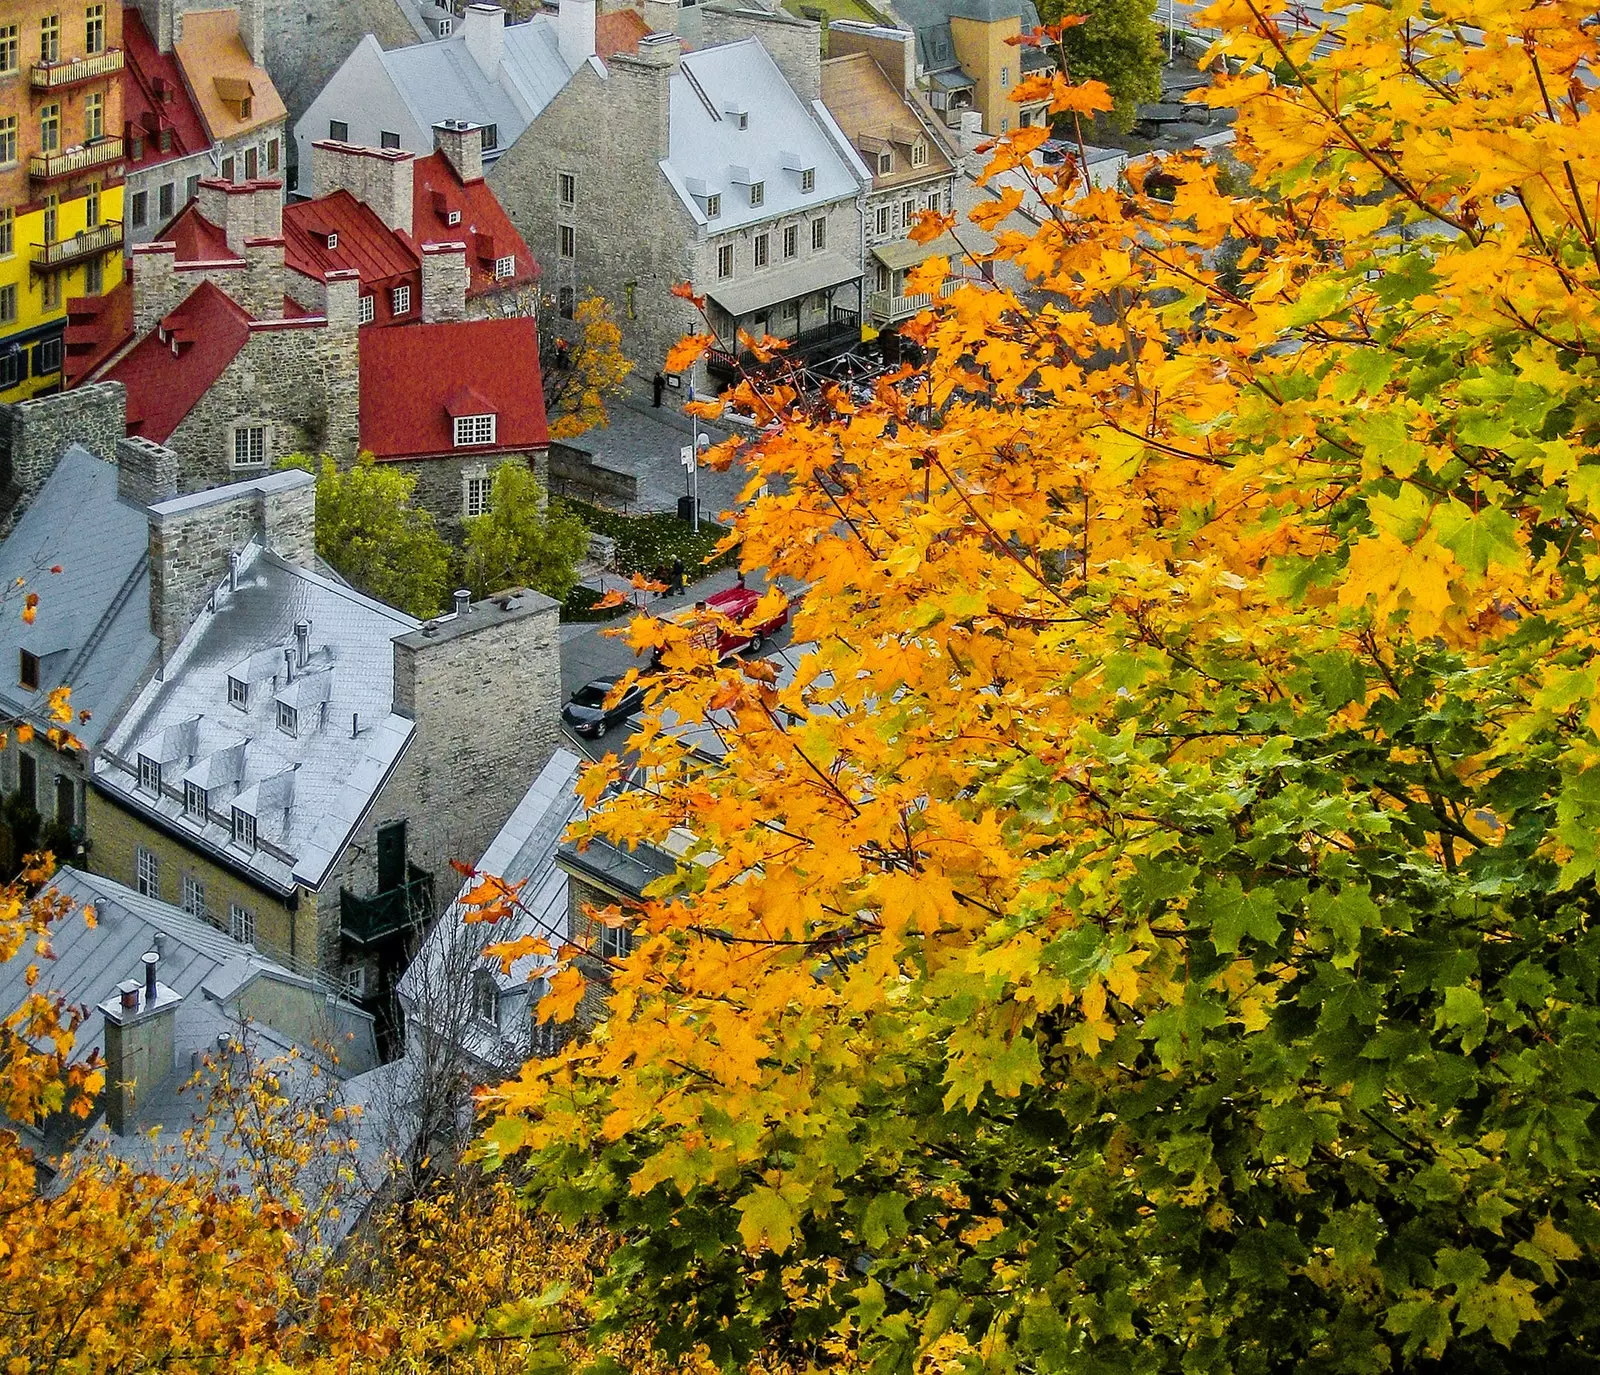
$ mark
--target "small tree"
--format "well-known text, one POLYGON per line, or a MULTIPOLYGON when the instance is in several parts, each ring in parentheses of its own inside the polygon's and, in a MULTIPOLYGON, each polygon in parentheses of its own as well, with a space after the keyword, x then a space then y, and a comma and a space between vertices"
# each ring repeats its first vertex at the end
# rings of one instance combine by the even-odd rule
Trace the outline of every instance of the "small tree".
POLYGON ((558 504, 548 505, 533 473, 524 465, 507 460, 495 471, 489 511, 465 521, 464 580, 478 598, 513 584, 531 587, 563 600, 576 584, 576 565, 586 546, 587 532, 582 522, 558 504))
POLYGON ((563 440, 609 423, 604 400, 618 393, 634 365, 622 356, 620 330, 605 299, 593 295, 578 303, 574 312, 575 338, 555 333, 560 323, 554 311, 547 310, 542 318, 555 324, 541 348, 542 379, 551 437, 563 440))
POLYGON ((1157 100, 1164 57, 1162 35, 1154 19, 1150 0, 1040 0, 1039 13, 1046 24, 1060 23, 1065 16, 1085 16, 1087 21, 1065 28, 1058 52, 1064 55, 1070 76, 1075 80, 1097 79, 1105 84, 1114 99, 1114 109, 1107 117, 1112 125, 1123 132, 1132 126, 1138 104, 1157 100))
POLYGON ((361 591, 422 619, 441 611, 449 583, 450 549, 436 531, 432 515, 411 505, 416 479, 390 467, 378 465, 371 453, 363 453, 354 467, 341 471, 331 457, 323 456, 317 468, 310 457, 296 454, 283 465, 317 473, 316 547, 318 554, 361 591))

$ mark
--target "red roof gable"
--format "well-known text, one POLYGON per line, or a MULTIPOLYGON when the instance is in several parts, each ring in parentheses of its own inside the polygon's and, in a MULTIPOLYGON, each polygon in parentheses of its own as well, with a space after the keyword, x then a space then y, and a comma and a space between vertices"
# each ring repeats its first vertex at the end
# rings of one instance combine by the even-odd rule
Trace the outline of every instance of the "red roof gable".
POLYGON ((228 247, 224 231, 201 215, 195 202, 190 202, 155 237, 155 242, 173 242, 176 246, 175 262, 183 263, 206 262, 223 262, 243 264, 243 260, 228 247))
POLYGON ((131 280, 125 275, 115 288, 103 295, 68 299, 65 337, 64 385, 69 388, 81 382, 133 337, 133 296, 131 280))
POLYGON ((359 445, 381 460, 455 453, 452 414, 496 414, 496 444, 469 451, 488 454, 544 448, 549 442, 538 357, 537 327, 533 319, 516 318, 407 325, 403 328, 361 331, 359 445), (475 409, 459 409, 470 399, 475 409))
POLYGON ((316 199, 285 206, 283 213, 286 267, 317 280, 324 280, 329 271, 354 269, 359 273, 363 288, 420 271, 420 258, 403 236, 389 229, 372 209, 342 188, 316 199), (337 235, 336 248, 328 248, 329 235, 337 235))
POLYGON ((163 444, 244 347, 249 335, 249 316, 212 282, 202 282, 186 299, 105 374, 107 379, 123 382, 127 389, 127 432, 163 444))
POLYGON ((494 192, 482 178, 465 184, 442 152, 436 152, 413 163, 413 240, 419 244, 462 241, 468 244, 469 298, 494 289, 533 284, 539 277, 539 268, 526 244, 516 230, 494 192), (515 270, 508 278, 495 278, 496 260, 505 257, 515 258, 515 270), (460 212, 459 222, 453 226, 449 222, 450 211, 460 212))
POLYGON ((137 8, 123 8, 124 79, 123 84, 124 117, 134 138, 143 140, 137 158, 133 144, 126 146, 128 170, 154 166, 210 147, 210 141, 183 78, 175 54, 162 54, 150 35, 137 8), (161 129, 170 129, 169 148, 161 149, 161 129))

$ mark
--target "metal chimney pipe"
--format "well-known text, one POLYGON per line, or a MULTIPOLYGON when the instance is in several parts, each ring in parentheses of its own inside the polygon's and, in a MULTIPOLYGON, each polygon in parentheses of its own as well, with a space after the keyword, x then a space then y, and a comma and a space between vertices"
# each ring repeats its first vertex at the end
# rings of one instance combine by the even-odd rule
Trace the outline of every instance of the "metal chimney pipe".
POLYGON ((120 1009, 125 1013, 136 1013, 139 1007, 140 987, 136 980, 128 980, 121 983, 118 988, 120 1009))
POLYGON ((240 562, 240 555, 236 552, 229 552, 229 592, 236 592, 238 588, 238 574, 240 562))
POLYGON ((285 677, 286 683, 294 682, 295 656, 293 648, 286 646, 283 651, 285 664, 285 677))
POLYGON ((144 993, 146 1006, 153 1006, 157 997, 157 972, 160 960, 159 954, 153 950, 143 955, 142 960, 144 967, 144 993))
POLYGON ((470 613, 471 593, 469 589, 457 589, 454 594, 454 609, 456 616, 464 615, 470 613))
POLYGON ((303 671, 309 662, 309 637, 311 629, 311 624, 309 620, 300 620, 295 623, 294 629, 297 651, 298 667, 303 671))

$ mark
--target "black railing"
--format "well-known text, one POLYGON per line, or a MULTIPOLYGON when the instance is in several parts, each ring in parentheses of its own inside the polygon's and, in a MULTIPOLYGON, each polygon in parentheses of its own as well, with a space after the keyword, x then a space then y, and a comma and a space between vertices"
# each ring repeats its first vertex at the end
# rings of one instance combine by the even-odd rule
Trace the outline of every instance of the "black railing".
POLYGON ((406 881, 395 887, 363 898, 345 888, 340 889, 340 918, 343 935, 356 944, 369 945, 428 922, 434 915, 434 875, 408 862, 406 881))
POLYGON ((735 354, 730 350, 712 349, 706 354, 708 370, 714 374, 731 377, 742 371, 756 373, 781 369, 788 362, 814 362, 848 342, 858 342, 860 338, 859 314, 854 307, 839 307, 835 306, 829 323, 800 333, 787 340, 787 347, 777 352, 770 362, 763 364, 748 349, 735 354))

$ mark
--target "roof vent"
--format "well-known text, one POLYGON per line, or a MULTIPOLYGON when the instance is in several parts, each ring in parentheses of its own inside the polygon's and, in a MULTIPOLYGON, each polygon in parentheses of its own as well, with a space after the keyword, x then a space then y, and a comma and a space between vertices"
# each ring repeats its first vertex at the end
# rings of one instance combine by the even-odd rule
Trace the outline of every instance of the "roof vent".
POLYGON ((229 554, 229 592, 236 592, 238 588, 238 577, 240 562, 240 555, 236 551, 229 554))
POLYGON ((469 589, 457 589, 454 594, 454 611, 457 616, 467 615, 470 611, 471 605, 471 594, 469 589))
POLYGON ((294 628, 296 647, 297 667, 302 670, 306 668, 310 657, 309 639, 311 628, 310 620, 301 619, 295 623, 294 628))

